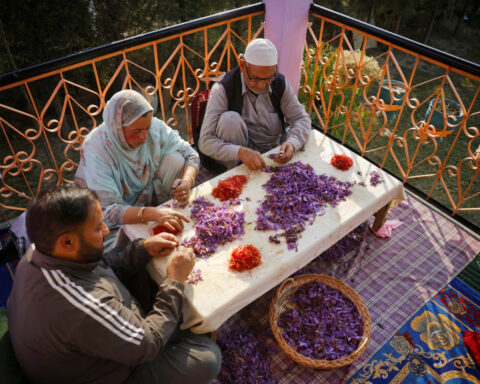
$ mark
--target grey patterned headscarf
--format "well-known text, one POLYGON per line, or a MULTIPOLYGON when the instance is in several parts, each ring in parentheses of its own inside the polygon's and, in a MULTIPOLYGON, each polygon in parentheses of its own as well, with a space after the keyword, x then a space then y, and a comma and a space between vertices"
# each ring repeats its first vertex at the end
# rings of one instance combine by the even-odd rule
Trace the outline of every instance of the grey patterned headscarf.
POLYGON ((128 99, 123 103, 122 118, 122 126, 127 126, 131 124, 146 113, 153 111, 153 108, 147 100, 138 92, 131 90, 125 90, 117 93, 115 96, 120 98, 125 97, 128 99))

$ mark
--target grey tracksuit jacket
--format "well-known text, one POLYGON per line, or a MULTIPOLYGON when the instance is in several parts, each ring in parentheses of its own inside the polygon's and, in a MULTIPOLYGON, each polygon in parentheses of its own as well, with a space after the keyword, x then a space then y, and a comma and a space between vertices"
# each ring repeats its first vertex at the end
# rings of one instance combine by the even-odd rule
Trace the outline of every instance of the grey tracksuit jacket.
POLYGON ((134 366, 157 357, 174 331, 180 318, 184 300, 183 285, 171 279, 165 279, 160 286, 152 310, 145 316, 136 300, 120 281, 144 267, 150 258, 144 249, 142 240, 137 240, 122 251, 114 251, 98 263, 80 263, 56 258, 34 251, 30 258, 24 257, 18 265, 13 288, 8 303, 8 314, 9 330, 15 354, 24 372, 31 381, 38 383, 119 383, 125 380, 134 366))

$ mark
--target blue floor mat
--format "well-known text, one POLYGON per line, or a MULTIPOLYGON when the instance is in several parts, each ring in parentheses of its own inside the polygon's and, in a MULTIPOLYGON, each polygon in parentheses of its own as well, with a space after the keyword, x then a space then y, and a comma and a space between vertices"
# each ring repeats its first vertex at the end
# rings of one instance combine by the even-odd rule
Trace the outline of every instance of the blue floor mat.
POLYGON ((7 300, 10 294, 13 283, 13 278, 17 262, 11 262, 4 264, 0 265, 0 307, 6 306, 7 300))

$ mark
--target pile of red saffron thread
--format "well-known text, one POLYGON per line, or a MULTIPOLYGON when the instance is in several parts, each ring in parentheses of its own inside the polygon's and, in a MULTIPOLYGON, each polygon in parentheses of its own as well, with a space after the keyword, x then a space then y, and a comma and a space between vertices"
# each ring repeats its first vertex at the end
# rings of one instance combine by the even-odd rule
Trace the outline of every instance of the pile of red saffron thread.
POLYGON ((257 248, 252 245, 247 245, 245 246, 238 247, 233 250, 231 257, 229 261, 229 269, 234 270, 241 272, 246 270, 250 270, 254 268, 262 263, 260 253, 257 248))
POLYGON ((246 176, 242 175, 236 175, 220 181, 217 187, 212 190, 212 195, 217 198, 221 201, 225 201, 237 198, 241 193, 245 184, 246 184, 248 180, 246 176))
POLYGON ((353 164, 353 161, 349 156, 345 155, 334 155, 331 160, 330 164, 337 168, 338 169, 344 171, 348 170, 353 164))

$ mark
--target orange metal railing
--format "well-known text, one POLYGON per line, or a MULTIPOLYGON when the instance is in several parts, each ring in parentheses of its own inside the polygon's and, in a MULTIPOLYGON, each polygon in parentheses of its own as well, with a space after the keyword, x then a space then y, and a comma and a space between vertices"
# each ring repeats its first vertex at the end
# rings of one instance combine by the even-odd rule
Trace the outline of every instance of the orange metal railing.
POLYGON ((427 199, 434 199, 450 209, 453 214, 459 214, 480 227, 480 132, 480 77, 470 74, 366 32, 314 12, 310 15, 299 96, 312 116, 312 120, 326 134, 332 135, 362 155, 372 160, 424 194, 427 199))
MULTIPOLYGON (((319 128, 397 176, 406 184, 424 193, 426 198, 438 201, 457 215, 480 226, 480 166, 480 77, 396 44, 387 38, 371 34, 313 11, 310 15, 299 96, 319 128)), ((103 121, 101 115, 107 100, 120 89, 131 88, 140 90, 158 107, 157 116, 179 131, 183 136, 191 139, 191 126, 188 106, 195 94, 209 87, 213 78, 235 66, 248 41, 263 33, 263 10, 191 28, 73 63, 0 86, 0 211, 5 219, 14 217, 25 208, 29 200, 47 185, 72 182, 79 156, 79 149, 85 135, 103 121)))
POLYGON ((79 159, 79 150, 84 137, 102 122, 102 112, 106 102, 118 90, 127 88, 140 90, 156 107, 157 116, 179 131, 183 137, 191 139, 191 118, 187 107, 198 92, 210 87, 212 79, 237 65, 239 53, 243 52, 249 41, 263 33, 263 10, 244 15, 190 29, 161 38, 79 62, 18 81, 0 87, 0 211, 4 217, 0 221, 7 220, 19 214, 39 191, 47 186, 73 182, 73 178, 79 159))

